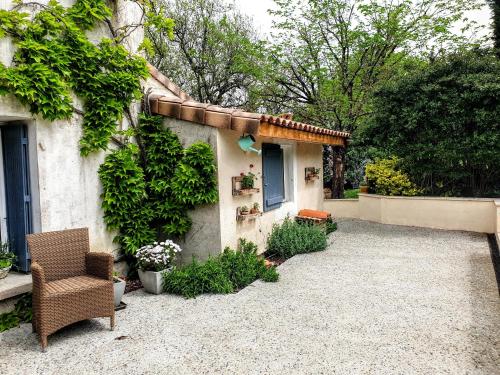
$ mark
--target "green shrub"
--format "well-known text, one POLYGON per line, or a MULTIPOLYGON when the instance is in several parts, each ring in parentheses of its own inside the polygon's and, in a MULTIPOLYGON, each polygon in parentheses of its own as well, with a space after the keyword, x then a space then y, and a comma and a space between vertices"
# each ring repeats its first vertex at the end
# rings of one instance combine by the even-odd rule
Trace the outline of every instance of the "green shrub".
POLYGON ((32 321, 32 293, 27 293, 20 298, 17 302, 13 311, 6 313, 0 314, 0 332, 6 331, 6 330, 17 327, 22 322, 28 323, 32 321))
POLYGON ((261 280, 265 282, 277 282, 279 279, 279 274, 277 271, 276 267, 272 266, 274 267, 267 268, 260 276, 261 280))
POLYGON ((356 134, 365 140, 364 147, 368 149, 375 148, 384 154, 398 156, 405 170, 424 190, 426 195, 455 196, 496 197, 500 192, 500 102, 500 59, 495 56, 492 49, 477 49, 467 51, 461 50, 455 53, 443 54, 428 64, 422 64, 420 69, 413 70, 397 79, 385 81, 373 96, 373 114, 361 133, 356 134))
POLYGON ((326 249, 327 244, 325 231, 320 227, 312 225, 293 221, 288 217, 281 225, 274 224, 272 231, 267 240, 267 250, 270 255, 276 255, 285 258, 289 258, 297 254, 321 251, 326 249))
POLYGON ((330 218, 326 220, 325 229, 327 235, 337 230, 337 223, 332 220, 334 219, 330 218))
POLYGON ((409 176, 397 169, 399 160, 397 157, 392 157, 388 159, 379 159, 372 163, 366 165, 366 176, 370 189, 377 194, 392 196, 414 196, 419 194, 420 192, 414 183, 411 182, 409 176))
POLYGON ((204 263, 200 263, 193 259, 192 263, 183 267, 175 268, 172 272, 164 274, 164 292, 182 295, 187 298, 192 298, 198 295, 206 293, 223 294, 231 293, 245 287, 259 278, 267 282, 276 282, 279 277, 275 267, 267 269, 263 258, 257 255, 257 246, 251 242, 240 238, 237 252, 227 247, 219 256, 210 258, 204 263))
MULTIPOLYGON (((240 289, 250 284, 257 279, 261 278, 269 272, 265 265, 264 258, 257 255, 257 245, 250 241, 240 238, 238 246, 238 251, 234 251, 227 247, 219 257, 219 259, 227 275, 235 289, 240 289)), ((269 281, 276 281, 278 280, 271 280, 272 278, 268 276, 269 281)), ((277 274, 277 273, 273 266, 272 270, 277 274)))
POLYGON ((198 295, 206 293, 223 294, 232 293, 234 289, 222 265, 217 258, 210 258, 204 263, 200 263, 193 259, 192 263, 186 266, 178 268, 164 274, 164 292, 182 295, 187 298, 192 298, 198 295))

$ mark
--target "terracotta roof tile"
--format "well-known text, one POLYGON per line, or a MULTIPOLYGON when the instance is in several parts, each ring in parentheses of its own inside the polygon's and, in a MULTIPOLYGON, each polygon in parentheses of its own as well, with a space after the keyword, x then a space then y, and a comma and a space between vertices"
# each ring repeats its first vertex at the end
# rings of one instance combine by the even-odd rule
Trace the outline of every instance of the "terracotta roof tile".
POLYGON ((151 76, 173 93, 180 98, 184 100, 193 99, 189 95, 180 89, 180 87, 175 84, 152 65, 148 63, 147 68, 151 76))
POLYGON ((150 97, 150 104, 153 113, 219 128, 223 128, 236 130, 252 134, 258 134, 259 124, 266 123, 276 126, 293 129, 300 131, 336 137, 349 138, 350 134, 346 132, 342 132, 293 121, 291 119, 291 115, 279 117, 263 114, 251 113, 242 111, 235 109, 224 108, 217 106, 194 101, 190 98, 180 98, 165 96, 163 97, 150 97))

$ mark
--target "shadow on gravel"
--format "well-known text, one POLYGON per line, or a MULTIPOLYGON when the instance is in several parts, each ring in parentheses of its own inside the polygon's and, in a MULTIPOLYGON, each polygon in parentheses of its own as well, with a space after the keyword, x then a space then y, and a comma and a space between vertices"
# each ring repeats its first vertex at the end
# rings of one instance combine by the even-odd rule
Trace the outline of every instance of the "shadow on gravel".
POLYGON ((500 257, 498 247, 494 238, 494 247, 488 235, 491 258, 486 254, 475 255, 470 259, 471 273, 471 283, 469 305, 472 314, 472 318, 467 329, 470 342, 470 354, 475 366, 481 373, 488 374, 498 373, 498 367, 497 337, 500 325, 500 307, 499 309, 500 283, 499 265, 500 257), (492 261, 496 280, 494 280, 491 273, 492 261))
POLYGON ((493 234, 488 234, 488 241, 490 249, 491 258, 493 265, 495 273, 497 284, 499 294, 500 296, 500 253, 498 244, 496 240, 496 236, 493 234))

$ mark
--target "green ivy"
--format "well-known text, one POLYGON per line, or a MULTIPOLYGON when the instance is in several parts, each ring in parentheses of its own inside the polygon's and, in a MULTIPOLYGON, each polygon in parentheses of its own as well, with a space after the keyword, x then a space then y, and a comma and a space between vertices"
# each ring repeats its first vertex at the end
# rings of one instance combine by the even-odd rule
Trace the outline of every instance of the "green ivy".
POLYGON ((84 101, 83 128, 83 135, 80 143, 82 156, 100 149, 106 149, 111 137, 116 131, 116 126, 123 113, 135 99, 139 99, 141 95, 140 80, 147 77, 146 61, 141 57, 130 55, 126 49, 115 41, 104 38, 97 46, 90 41, 84 32, 93 28, 96 24, 111 16, 111 11, 102 0, 77 0, 71 8, 64 8, 56 0, 51 0, 47 5, 31 4, 41 9, 31 18, 30 13, 23 13, 16 10, 0 10, 0 37, 10 36, 17 48, 10 68, 0 64, 0 95, 11 93, 34 114, 50 121, 69 119, 74 111, 71 91, 84 101))
POLYGON ((100 179, 103 186, 102 203, 107 228, 119 230, 119 235, 114 239, 119 243, 126 254, 131 255, 140 247, 157 240, 182 237, 188 232, 192 224, 187 212, 199 205, 215 203, 218 199, 215 160, 212 149, 208 144, 196 143, 184 150, 177 136, 170 130, 163 127, 162 117, 141 115, 136 135, 139 147, 134 144, 118 149, 108 155, 99 170, 100 179))
POLYGON ((109 229, 119 230, 119 234, 115 239, 122 247, 126 253, 132 253, 143 244, 155 241, 155 232, 149 227, 153 214, 146 202, 147 201, 146 184, 143 171, 138 162, 139 148, 134 144, 130 144, 117 150, 106 156, 104 163, 99 168, 99 176, 104 189, 101 197, 105 223, 109 229))
MULTIPOLYGON (((79 144, 83 157, 99 149, 107 150, 109 142, 116 135, 123 135, 123 145, 109 154, 98 172, 103 186, 102 203, 105 222, 109 228, 119 232, 115 239, 127 254, 133 254, 137 248, 163 236, 178 237, 185 235, 192 225, 187 211, 200 204, 214 203, 217 199, 214 156, 209 146, 199 143, 184 151, 175 133, 163 128, 158 117, 141 116, 138 128, 133 123, 131 132, 118 132, 117 125, 134 100, 141 98, 141 80, 147 77, 146 60, 131 54, 119 43, 124 39, 118 35, 112 40, 104 38, 96 45, 87 38, 86 31, 93 29, 99 22, 108 21, 112 13, 104 0, 77 0, 72 7, 65 8, 55 0, 50 0, 48 4, 17 2, 12 11, 0 10, 0 38, 9 36, 17 48, 10 67, 0 64, 0 95, 12 94, 34 114, 50 121, 69 119, 75 111, 72 98, 72 92, 83 101, 83 134, 79 144), (24 8, 30 8, 32 12, 20 12, 24 8), (137 146, 131 142, 136 138, 137 146)), ((167 35, 172 35, 173 21, 154 14, 148 2, 137 2, 145 14, 145 24, 167 30, 167 35)))
POLYGON ((209 145, 205 143, 195 143, 184 151, 184 155, 176 169, 172 183, 172 190, 176 200, 183 204, 193 206, 212 203, 218 200, 217 188, 216 169, 214 164, 215 158, 213 153, 209 145))

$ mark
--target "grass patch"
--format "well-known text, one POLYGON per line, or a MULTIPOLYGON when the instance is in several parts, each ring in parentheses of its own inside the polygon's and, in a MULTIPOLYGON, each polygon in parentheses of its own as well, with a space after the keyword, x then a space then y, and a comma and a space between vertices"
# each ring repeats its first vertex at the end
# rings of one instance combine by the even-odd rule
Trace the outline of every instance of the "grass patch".
POLYGON ((257 245, 244 239, 240 239, 237 251, 227 248, 219 256, 209 258, 205 263, 201 263, 193 259, 192 263, 186 266, 175 268, 170 272, 164 274, 164 291, 168 293, 181 295, 187 298, 193 298, 198 295, 207 293, 220 294, 232 293, 241 289, 258 279, 268 282, 274 282, 278 281, 279 277, 275 267, 267 268, 264 259, 257 255, 257 245))
POLYGON ((350 189, 344 191, 344 199, 358 199, 358 195, 360 191, 360 189, 350 189))

